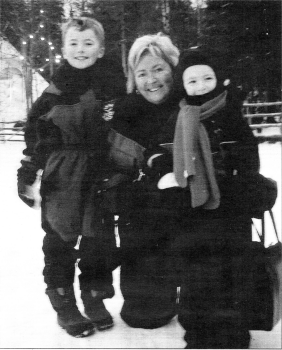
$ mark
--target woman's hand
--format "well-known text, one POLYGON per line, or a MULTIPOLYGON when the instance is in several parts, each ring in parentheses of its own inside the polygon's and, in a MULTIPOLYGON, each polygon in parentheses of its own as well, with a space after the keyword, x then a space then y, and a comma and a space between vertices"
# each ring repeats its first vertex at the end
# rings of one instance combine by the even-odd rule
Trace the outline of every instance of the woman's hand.
POLYGON ((171 154, 167 152, 163 153, 155 153, 150 155, 146 162, 146 166, 144 170, 144 173, 151 178, 159 177, 158 178, 158 179, 164 175, 168 173, 173 171, 173 158, 171 154))

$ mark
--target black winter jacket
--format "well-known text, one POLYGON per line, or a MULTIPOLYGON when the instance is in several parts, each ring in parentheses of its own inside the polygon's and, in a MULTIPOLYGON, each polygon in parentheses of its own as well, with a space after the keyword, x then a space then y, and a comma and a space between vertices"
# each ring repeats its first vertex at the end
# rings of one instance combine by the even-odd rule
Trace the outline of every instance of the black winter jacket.
MULTIPOLYGON (((139 95, 132 94, 116 103, 114 109, 114 116, 112 122, 112 128, 117 132, 139 144, 145 148, 143 155, 143 166, 142 171, 148 175, 143 178, 142 185, 135 183, 134 190, 124 187, 124 191, 130 191, 135 194, 133 198, 134 205, 131 204, 131 211, 143 212, 147 211, 149 215, 157 212, 175 215, 187 214, 187 210, 191 211, 189 189, 173 188, 162 190, 157 189, 157 183, 161 176, 173 170, 172 155, 164 151, 160 144, 173 143, 175 127, 179 110, 178 99, 172 98, 162 105, 152 105, 139 95), (155 166, 148 168, 146 164, 149 157, 156 153, 164 153, 164 157, 156 158, 155 166), (142 194, 137 194, 140 187, 142 194)), ((215 169, 223 199, 223 203, 218 210, 212 212, 225 214, 227 210, 224 206, 225 200, 231 192, 229 186, 233 174, 246 174, 257 173, 259 169, 259 158, 257 142, 246 120, 242 114, 242 103, 230 90, 227 95, 227 102, 224 108, 203 122, 209 136, 215 169)), ((131 201, 127 199, 128 204, 131 201)), ((230 204, 228 210, 230 211, 230 204)))
MULTIPOLYGON (((53 78, 53 82, 49 86, 35 103, 29 115, 25 133, 26 148, 23 153, 29 158, 22 161, 22 166, 18 172, 19 179, 28 185, 34 181, 37 169, 43 169, 43 174, 41 183, 42 211, 42 222, 43 228, 56 232, 66 241, 76 239, 78 235, 94 236, 101 231, 102 218, 97 193, 99 189, 98 185, 107 169, 106 156, 108 152, 108 128, 102 117, 103 105, 107 99, 120 96, 124 90, 120 89, 114 93, 112 87, 107 89, 101 77, 100 66, 96 69, 95 65, 84 70, 78 70, 65 63, 53 78)), ((110 87, 112 82, 108 81, 110 87)))

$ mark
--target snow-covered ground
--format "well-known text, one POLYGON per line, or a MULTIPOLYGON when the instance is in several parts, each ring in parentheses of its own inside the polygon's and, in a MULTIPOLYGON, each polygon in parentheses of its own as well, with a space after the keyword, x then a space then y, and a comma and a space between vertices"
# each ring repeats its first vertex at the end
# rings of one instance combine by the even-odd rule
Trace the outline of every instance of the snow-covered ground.
MULTIPOLYGON (((1 240, 0 247, 0 349, 17 348, 30 348, 34 349, 43 348, 63 348, 67 349, 78 348, 93 348, 97 349, 114 348, 128 349, 145 348, 151 349, 158 348, 183 348, 186 344, 183 339, 184 331, 175 318, 167 325, 161 328, 153 330, 136 329, 128 327, 121 319, 119 315, 123 300, 119 287, 119 269, 114 270, 114 277, 116 293, 115 297, 110 300, 106 300, 107 307, 114 317, 115 325, 112 329, 102 332, 97 331, 94 335, 87 338, 72 338, 56 324, 56 316, 45 293, 45 287, 42 276, 43 262, 42 244, 43 232, 40 227, 40 211, 30 209, 17 197, 16 184, 16 171, 20 164, 21 152, 25 144, 21 142, 0 143, 0 184, 1 188, 0 205, 1 240)), ((276 180, 279 187, 279 196, 274 208, 279 234, 281 234, 281 143, 260 143, 261 167, 261 173, 276 180)), ((252 337, 251 348, 281 348, 281 320, 271 332, 257 331, 251 331, 252 337)), ((268 244, 275 240, 273 234, 268 240, 268 244)), ((266 222, 270 232, 270 223, 266 222)))

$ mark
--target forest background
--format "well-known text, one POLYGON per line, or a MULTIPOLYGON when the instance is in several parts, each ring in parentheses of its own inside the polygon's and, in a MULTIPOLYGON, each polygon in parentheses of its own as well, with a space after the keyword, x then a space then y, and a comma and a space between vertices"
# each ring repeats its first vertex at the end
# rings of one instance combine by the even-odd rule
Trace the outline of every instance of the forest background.
MULTIPOLYGON (((106 53, 110 58, 119 62, 123 67, 125 75, 127 71, 127 54, 134 40, 141 35, 161 32, 168 34, 176 45, 181 51, 190 47, 199 46, 209 47, 219 52, 220 64, 228 70, 233 83, 241 89, 250 102, 267 101, 281 101, 281 0, 240 0, 234 1, 214 0, 73 0, 0 0, 0 34, 20 51, 27 68, 27 78, 32 79, 32 74, 28 74, 29 70, 36 69, 48 82, 62 60, 61 47, 61 23, 72 17, 82 15, 96 18, 103 24, 106 35, 106 53)), ((31 85, 30 80, 26 86, 31 85)))

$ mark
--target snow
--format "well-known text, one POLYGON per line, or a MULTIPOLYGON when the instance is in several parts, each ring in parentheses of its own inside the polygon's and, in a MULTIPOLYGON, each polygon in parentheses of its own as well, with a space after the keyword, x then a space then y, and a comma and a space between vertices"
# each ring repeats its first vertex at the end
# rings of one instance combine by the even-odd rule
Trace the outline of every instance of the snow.
MULTIPOLYGON (((146 348, 150 349, 159 348, 169 348, 173 349, 184 348, 186 344, 183 339, 184 331, 175 318, 166 326, 153 330, 137 329, 128 327, 121 319, 119 315, 123 300, 119 287, 119 268, 114 271, 114 283, 116 294, 114 298, 105 300, 108 309, 114 317, 115 326, 111 329, 103 332, 96 332, 93 336, 78 339, 70 336, 57 325, 56 316, 45 293, 45 286, 42 275, 43 264, 42 241, 44 234, 40 227, 40 210, 33 210, 26 206, 17 196, 16 179, 16 171, 19 166, 24 142, 6 142, 0 144, 0 160, 1 170, 0 174, 1 192, 0 204, 1 218, 0 272, 0 348, 30 348, 34 349, 45 348, 93 348, 97 349, 114 348, 129 349, 146 348)), ((279 190, 279 195, 273 211, 276 219, 279 233, 281 236, 281 142, 260 144, 261 166, 261 173, 272 178, 278 182, 279 190)), ((252 337, 251 348, 281 348, 281 320, 271 332, 257 331, 251 331, 252 337)), ((272 235, 268 243, 275 239, 272 235)), ((267 226, 271 232, 269 220, 267 226)), ((79 302, 79 307, 83 306, 79 302)))
MULTIPOLYGON (((2 38, 0 33, 0 122, 8 122, 26 119, 26 108, 27 104, 26 99, 26 91, 24 77, 24 72, 26 69, 24 60, 22 60, 22 56, 6 39, 2 38)), ((41 95, 43 91, 48 85, 47 81, 36 71, 32 69, 32 100, 34 101, 41 95)))

